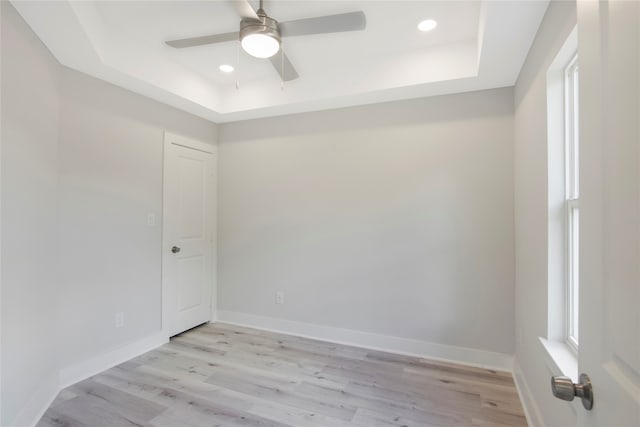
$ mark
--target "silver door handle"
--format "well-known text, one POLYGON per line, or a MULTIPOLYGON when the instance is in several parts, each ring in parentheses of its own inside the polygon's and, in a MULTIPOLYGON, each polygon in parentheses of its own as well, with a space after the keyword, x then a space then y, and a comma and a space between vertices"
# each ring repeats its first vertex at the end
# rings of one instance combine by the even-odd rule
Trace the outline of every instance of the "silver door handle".
POLYGON ((553 376, 551 379, 551 386, 553 395, 561 400, 572 401, 576 397, 580 397, 583 405, 585 409, 590 410, 593 408, 594 399, 593 392, 593 388, 590 380, 587 374, 582 373, 580 376, 580 382, 575 385, 569 377, 561 376, 553 376))
POLYGON ((171 248, 171 252, 175 254, 180 252, 181 250, 181 248, 176 246, 174 246, 171 248))

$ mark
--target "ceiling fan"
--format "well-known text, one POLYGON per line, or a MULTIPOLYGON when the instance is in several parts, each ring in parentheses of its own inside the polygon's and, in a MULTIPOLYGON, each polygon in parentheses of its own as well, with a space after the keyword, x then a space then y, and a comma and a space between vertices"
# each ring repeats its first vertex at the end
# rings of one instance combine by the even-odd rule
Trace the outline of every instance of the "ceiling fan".
POLYGON ((267 15, 263 8, 263 0, 260 0, 260 7, 256 12, 247 0, 230 0, 237 12, 241 16, 239 32, 234 32, 211 35, 167 41, 166 44, 175 48, 185 48, 203 45, 239 40, 243 49, 249 54, 258 58, 269 58, 283 81, 289 81, 300 77, 281 48, 281 38, 288 37, 318 34, 364 30, 366 26, 366 17, 362 11, 280 22, 267 15))

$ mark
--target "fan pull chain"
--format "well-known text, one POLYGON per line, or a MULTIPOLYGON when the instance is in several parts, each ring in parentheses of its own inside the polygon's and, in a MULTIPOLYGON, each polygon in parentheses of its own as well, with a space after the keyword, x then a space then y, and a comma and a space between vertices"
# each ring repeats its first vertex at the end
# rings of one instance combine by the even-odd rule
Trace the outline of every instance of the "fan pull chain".
POLYGON ((236 90, 239 90, 240 86, 239 82, 240 64, 240 42, 237 43, 236 62, 236 82, 235 87, 236 85, 236 90))
POLYGON ((285 56, 284 49, 283 45, 281 43, 281 91, 284 91, 284 75, 285 71, 284 64, 284 60, 285 56))

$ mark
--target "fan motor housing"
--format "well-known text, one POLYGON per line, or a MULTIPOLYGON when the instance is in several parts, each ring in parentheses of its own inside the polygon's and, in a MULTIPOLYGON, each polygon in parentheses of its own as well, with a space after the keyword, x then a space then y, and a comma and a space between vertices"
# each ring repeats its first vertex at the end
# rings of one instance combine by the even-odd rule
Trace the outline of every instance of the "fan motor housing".
POLYGON ((261 34, 269 36, 275 39, 280 43, 281 41, 281 37, 278 25, 278 21, 265 15, 259 15, 259 20, 248 18, 242 18, 240 25, 240 31, 239 36, 240 40, 249 35, 254 34, 261 34))

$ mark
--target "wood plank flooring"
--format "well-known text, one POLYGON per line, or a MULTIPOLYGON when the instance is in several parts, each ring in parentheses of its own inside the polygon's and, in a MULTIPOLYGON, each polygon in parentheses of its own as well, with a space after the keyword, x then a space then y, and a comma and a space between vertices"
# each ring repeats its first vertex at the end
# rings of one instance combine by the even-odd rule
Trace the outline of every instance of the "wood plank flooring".
POLYGON ((518 427, 527 425, 513 381, 510 374, 363 349, 216 323, 204 325, 172 338, 170 343, 63 390, 39 422, 38 427, 61 426, 119 427, 126 426, 182 427, 245 426, 345 427, 410 426, 503 426, 518 427))

